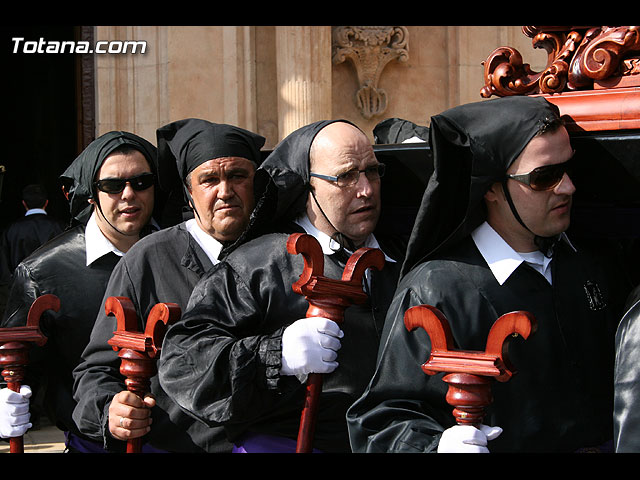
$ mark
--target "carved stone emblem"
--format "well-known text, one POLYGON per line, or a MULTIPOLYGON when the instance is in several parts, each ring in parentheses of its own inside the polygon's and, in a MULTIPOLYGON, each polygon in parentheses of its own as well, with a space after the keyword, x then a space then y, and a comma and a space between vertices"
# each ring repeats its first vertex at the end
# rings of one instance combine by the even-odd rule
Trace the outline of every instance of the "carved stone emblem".
POLYGON ((355 96, 357 105, 363 116, 367 119, 383 113, 387 107, 387 93, 382 89, 378 88, 378 82, 383 70, 388 63, 395 60, 404 62, 408 60, 408 30, 402 26, 339 26, 333 28, 333 36, 332 45, 333 51, 332 60, 335 65, 349 59, 355 67, 360 87, 355 96))

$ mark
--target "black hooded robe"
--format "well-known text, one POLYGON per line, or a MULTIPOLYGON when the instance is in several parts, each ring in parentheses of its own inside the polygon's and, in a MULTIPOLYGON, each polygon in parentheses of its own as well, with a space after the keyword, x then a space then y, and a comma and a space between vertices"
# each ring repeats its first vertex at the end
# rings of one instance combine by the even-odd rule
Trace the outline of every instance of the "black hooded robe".
POLYGON ((516 310, 530 311, 536 317, 537 331, 527 340, 511 339, 508 354, 518 373, 506 383, 493 382, 493 402, 486 410, 485 424, 503 428, 502 434, 487 445, 491 452, 570 452, 586 447, 598 447, 612 438, 612 394, 613 336, 619 313, 620 296, 609 284, 608 266, 597 262, 579 246, 576 252, 564 241, 556 245, 551 263, 553 286, 543 276, 523 262, 501 287, 469 235, 483 220, 482 197, 491 184, 501 180, 508 167, 528 143, 540 125, 555 115, 555 108, 542 98, 512 97, 458 107, 433 118, 430 128, 435 170, 426 191, 410 241, 401 280, 387 316, 376 371, 364 394, 350 409, 347 416, 352 447, 357 452, 435 452, 442 432, 455 424, 451 406, 446 403, 447 384, 442 381, 443 374, 428 376, 419 367, 430 358, 430 338, 421 327, 409 333, 404 324, 404 314, 409 307, 425 304, 439 308, 450 323, 456 349, 484 351, 489 330, 501 315, 516 310))
POLYGON ((2 327, 25 326, 29 309, 37 297, 46 294, 54 294, 60 299, 61 305, 59 312, 46 311, 41 318, 40 327, 47 339, 45 346, 30 348, 29 363, 24 384, 31 386, 35 395, 39 388, 45 388, 43 405, 46 413, 59 429, 86 440, 78 430, 72 418, 75 402, 72 396, 73 379, 72 372, 80 361, 82 351, 88 342, 95 319, 102 305, 102 297, 113 268, 120 259, 118 255, 109 253, 86 266, 85 224, 91 213, 91 207, 86 200, 93 195, 93 179, 107 156, 116 148, 122 145, 130 145, 142 152, 149 162, 152 170, 156 170, 156 149, 148 141, 127 132, 109 132, 95 140, 78 156, 61 177, 71 183, 69 191, 70 211, 75 221, 81 222, 42 246, 20 263, 16 269, 2 327))
POLYGON ((455 424, 451 406, 445 402, 447 386, 442 380, 442 373, 431 377, 419 368, 430 356, 430 338, 421 327, 410 333, 404 325, 404 314, 411 306, 428 304, 441 310, 450 323, 457 349, 484 351, 488 332, 495 321, 503 314, 517 310, 530 311, 538 321, 537 331, 527 339, 510 339, 509 356, 518 373, 506 383, 493 382, 493 399, 483 423, 503 428, 502 434, 488 445, 490 452, 572 452, 582 448, 600 446, 612 438, 611 412, 612 408, 611 386, 613 349, 612 341, 616 318, 610 301, 616 294, 607 289, 608 280, 582 251, 575 252, 565 243, 557 245, 552 264, 553 286, 534 269, 522 263, 502 286, 498 283, 471 239, 467 237, 459 246, 441 257, 421 263, 402 279, 388 313, 377 370, 364 394, 349 411, 348 418, 352 445, 356 452, 435 452, 442 432, 455 424), (584 291, 587 280, 600 287, 600 302, 608 302, 604 309, 592 309, 592 298, 584 291))
MULTIPOLYGON (((184 222, 155 233, 137 242, 126 254, 113 272, 104 293, 104 300, 111 296, 123 296, 132 300, 140 322, 139 331, 144 331, 148 314, 157 303, 164 302, 176 303, 184 311, 193 288, 213 263, 187 229, 184 222)), ((158 129, 158 157, 162 166, 158 180, 168 190, 184 189, 181 179, 200 164, 211 159, 229 156, 239 156, 259 163, 263 137, 230 125, 216 124, 201 119, 184 119, 158 129)), ((116 319, 102 311, 98 313, 90 341, 83 353, 82 363, 74 370, 74 394, 78 403, 73 415, 81 431, 110 450, 124 451, 127 443, 111 437, 108 427, 108 412, 112 397, 126 388, 119 370, 120 360, 117 353, 107 343, 116 328, 116 319)), ((154 375, 151 380, 151 392, 156 399, 156 405, 151 414, 153 421, 150 433, 142 439, 144 444, 157 450, 182 453, 197 452, 217 453, 230 451, 231 447, 221 427, 211 427, 195 420, 180 409, 165 393, 154 375)))
MULTIPOLYGON (((182 223, 159 231, 135 243, 114 270, 105 288, 101 306, 109 296, 123 296, 131 299, 141 321, 137 331, 143 331, 149 313, 155 304, 162 302, 176 303, 184 310, 194 285, 213 264, 182 223)), ((73 391, 77 404, 73 413, 74 420, 83 434, 112 451, 125 451, 126 443, 112 437, 108 429, 108 409, 113 396, 125 389, 124 380, 119 371, 121 360, 108 342, 116 328, 116 318, 108 315, 102 309, 95 314, 96 319, 90 340, 82 352, 82 359, 73 372, 75 382, 73 391)), ((203 424, 196 422, 167 397, 155 376, 151 378, 151 391, 157 400, 152 412, 153 423, 150 433, 143 438, 144 444, 158 450, 174 452, 223 452, 231 449, 220 429, 212 429, 203 424)))
MULTIPOLYGON (((167 330, 158 369, 162 386, 182 408, 206 423, 224 425, 231 441, 241 444, 247 434, 262 434, 290 439, 295 447, 306 385, 293 376, 280 376, 282 333, 286 327, 306 314, 308 302, 290 288, 303 271, 302 255, 291 255, 285 250, 288 233, 302 230, 291 223, 304 210, 308 194, 309 168, 308 152, 313 138, 329 122, 318 122, 296 132, 280 143, 255 174, 259 200, 243 243, 210 271, 195 288, 182 319, 167 330), (276 233, 264 233, 263 228, 271 228, 276 233), (256 239, 255 230, 265 234, 256 239)), ((399 263, 387 262, 381 272, 372 272, 372 291, 368 304, 349 307, 346 311, 337 369, 324 377, 313 447, 327 452, 350 452, 345 420, 346 409, 361 393, 372 373, 385 313, 397 281, 399 263)), ((341 278, 344 264, 339 265, 334 255, 325 255, 325 276, 341 278)), ((383 238, 377 237, 384 251, 383 238)), ((391 257, 401 259, 388 251, 391 257)))

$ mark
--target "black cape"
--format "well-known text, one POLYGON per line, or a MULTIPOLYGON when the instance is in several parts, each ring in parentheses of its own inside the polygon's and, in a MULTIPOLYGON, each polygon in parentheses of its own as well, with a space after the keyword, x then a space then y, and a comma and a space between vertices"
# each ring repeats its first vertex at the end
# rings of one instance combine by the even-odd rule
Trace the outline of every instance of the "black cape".
MULTIPOLYGON (((32 361, 27 369, 29 380, 35 389, 43 387, 46 379, 45 409, 50 417, 61 430, 79 434, 71 417, 75 404, 72 395, 72 371, 80 361, 82 351, 88 342, 95 319, 102 306, 102 299, 109 276, 120 257, 111 252, 86 267, 85 225, 91 214, 93 207, 86 201, 95 195, 94 177, 107 156, 118 146, 129 145, 144 154, 150 164, 152 171, 157 172, 157 160, 155 147, 141 137, 127 132, 109 132, 95 139, 71 164, 61 176, 67 190, 71 216, 78 225, 39 248, 17 267, 2 326, 25 326, 28 311, 35 298, 46 293, 54 294, 60 299, 61 309, 56 313, 46 311, 41 322, 43 332, 48 339, 44 347, 33 348, 32 361)), ((156 199, 161 196, 160 189, 156 189, 156 199)))
MULTIPOLYGON (((104 291, 104 300, 110 296, 123 296, 129 298, 133 303, 140 322, 138 331, 143 331, 149 311, 159 302, 177 303, 183 312, 194 286, 207 270, 212 267, 212 262, 186 229, 183 223, 157 232, 137 242, 127 253, 116 267, 104 291)), ((82 361, 73 372, 75 380, 74 393, 77 404, 73 416, 79 428, 86 436, 102 444, 109 450, 122 451, 126 448, 125 442, 114 439, 108 431, 108 408, 114 395, 125 389, 124 378, 119 372, 120 362, 118 355, 107 342, 112 337, 116 327, 116 319, 100 310, 97 314, 91 338, 82 355, 82 361)), ((188 416, 173 402, 169 399, 158 383, 158 379, 155 375, 151 380, 151 391, 155 396, 157 404, 152 413, 153 423, 151 431, 143 441, 158 449, 174 452, 225 452, 231 449, 221 428, 210 428, 188 416)))
POLYGON ((493 403, 487 408, 483 424, 503 427, 502 435, 488 443, 490 452, 571 452, 591 448, 611 451, 612 425, 612 395, 613 339, 622 298, 610 282, 610 266, 596 263, 582 248, 577 253, 565 243, 557 245, 552 264, 553 287, 541 274, 522 263, 502 286, 498 284, 471 238, 468 237, 441 255, 418 265, 401 280, 388 313, 376 372, 362 397, 351 407, 347 415, 352 446, 356 452, 431 452, 436 450, 442 431, 454 425, 453 408, 445 400, 447 385, 442 379, 443 374, 428 376, 419 367, 430 358, 430 338, 421 327, 410 333, 404 325, 404 312, 415 305, 433 305, 443 312, 451 327, 456 349, 485 351, 488 331, 500 315, 517 310, 528 311, 536 317, 538 330, 525 341, 522 337, 509 339, 509 358, 518 372, 506 383, 492 383, 493 403), (587 292, 589 285, 597 293, 591 297, 587 292))
POLYGON ((490 326, 503 314, 516 309, 533 312, 539 328, 532 340, 514 347, 513 362, 521 373, 516 379, 494 387, 494 402, 484 423, 504 428, 504 432, 488 446, 491 451, 566 451, 595 446, 611 437, 611 381, 613 333, 620 313, 621 299, 627 294, 612 286, 607 264, 600 264, 580 249, 575 254, 562 243, 552 261, 553 287, 530 267, 521 264, 503 286, 499 286, 469 235, 486 218, 483 197, 491 185, 504 179, 507 169, 541 128, 558 117, 558 109, 542 97, 509 97, 458 106, 432 118, 430 129, 430 142, 435 169, 426 189, 409 242, 398 288, 386 320, 377 369, 367 390, 348 413, 351 442, 357 451, 435 451, 442 431, 453 424, 451 409, 445 402, 446 384, 437 377, 428 377, 419 368, 430 356, 430 340, 422 328, 409 333, 404 325, 404 312, 413 305, 428 304, 441 309, 451 325, 457 349, 484 350, 490 326), (598 309, 592 311, 586 291, 596 291, 598 309), (579 404, 578 410, 568 407, 579 404))
POLYGON ((72 371, 80 361, 83 348, 88 343, 94 321, 102 305, 102 296, 112 270, 121 257, 110 253, 86 267, 86 257, 84 225, 77 225, 38 249, 16 268, 2 327, 25 326, 28 310, 37 297, 46 294, 54 294, 62 301, 59 312, 46 311, 42 316, 40 326, 48 341, 44 346, 31 348, 29 365, 24 383, 31 386, 35 396, 40 388, 46 388, 43 405, 48 416, 61 430, 79 434, 71 416, 75 405, 72 395, 72 371))
MULTIPOLYGON (((280 376, 282 333, 289 324, 305 316, 308 304, 303 297, 293 292, 291 285, 298 280, 303 268, 303 258, 286 252, 288 233, 301 230, 291 222, 305 209, 309 182, 309 149, 314 136, 330 122, 318 122, 298 130, 281 142, 256 172, 257 203, 248 228, 240 243, 224 261, 214 267, 196 286, 181 320, 169 328, 163 346, 163 353, 158 365, 161 385, 182 408, 208 424, 223 423, 231 441, 240 441, 246 433, 264 433, 296 439, 302 409, 304 386, 296 377, 280 376)), ((350 451, 345 422, 345 410, 359 395, 372 373, 384 316, 397 280, 399 263, 387 262, 380 274, 375 271, 369 304, 347 308, 343 329, 345 333, 338 359, 341 367, 325 377, 314 446, 327 451, 350 451)), ((325 275, 340 278, 343 267, 333 255, 325 256, 325 275)), ((396 254, 385 247, 384 238, 377 238, 383 248, 392 258, 396 254)))

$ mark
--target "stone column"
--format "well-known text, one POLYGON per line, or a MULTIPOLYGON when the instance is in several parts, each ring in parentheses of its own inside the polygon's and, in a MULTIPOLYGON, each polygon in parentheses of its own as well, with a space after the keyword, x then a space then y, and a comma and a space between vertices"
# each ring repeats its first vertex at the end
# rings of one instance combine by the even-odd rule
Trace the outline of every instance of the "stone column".
POLYGON ((331 118, 331 26, 277 26, 276 31, 276 40, 279 135, 281 139, 296 129, 315 121, 331 118))
POLYGON ((168 119, 166 68, 166 28, 154 26, 98 26, 96 30, 96 41, 109 41, 113 42, 140 41, 146 42, 144 53, 138 48, 135 53, 110 53, 96 54, 96 85, 97 97, 96 101, 97 113, 96 131, 98 136, 110 130, 126 130, 137 134, 156 144, 155 129, 168 119))
POLYGON ((224 119, 226 123, 230 123, 255 132, 257 128, 256 95, 256 63, 255 40, 255 26, 223 26, 222 31, 222 49, 223 55, 221 69, 223 78, 224 106, 224 119))

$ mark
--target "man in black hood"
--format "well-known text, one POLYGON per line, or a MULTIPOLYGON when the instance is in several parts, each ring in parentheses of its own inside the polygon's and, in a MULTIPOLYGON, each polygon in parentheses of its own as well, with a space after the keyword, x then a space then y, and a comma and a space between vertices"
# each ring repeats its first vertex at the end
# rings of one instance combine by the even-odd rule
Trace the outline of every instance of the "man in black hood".
POLYGON ((236 452, 295 452, 307 373, 324 373, 314 440, 314 449, 329 452, 350 452, 344 415, 349 405, 359 396, 372 373, 385 312, 396 282, 401 258, 375 230, 381 207, 380 186, 383 171, 365 134, 351 123, 343 121, 319 121, 293 132, 278 145, 256 172, 256 207, 241 242, 225 260, 214 267, 196 286, 181 320, 169 328, 165 337, 162 356, 158 364, 160 381, 166 392, 185 410, 207 424, 224 426, 236 452), (291 289, 303 271, 303 256, 289 254, 285 247, 291 232, 306 232, 317 238, 324 252, 324 276, 340 279, 348 255, 361 246, 378 247, 387 255, 382 271, 370 271, 366 284, 369 302, 347 308, 343 325, 321 317, 305 318, 309 302, 291 289))
MULTIPOLYGON (((24 387, 28 398, 31 388, 46 387, 43 403, 47 414, 57 427, 65 432, 67 448, 71 451, 83 451, 85 444, 100 451, 100 445, 96 445, 80 433, 72 419, 75 402, 72 397, 72 371, 79 362, 83 348, 87 345, 94 321, 102 305, 102 297, 112 270, 124 253, 146 232, 151 231, 152 211, 161 203, 155 200, 162 197, 155 181, 157 166, 156 148, 146 140, 128 132, 113 131, 105 134, 93 141, 73 162, 61 176, 67 188, 71 215, 76 225, 38 249, 17 266, 2 327, 25 326, 29 308, 38 296, 54 293, 61 301, 60 312, 45 312, 40 323, 41 329, 48 339, 44 346, 32 349, 24 387)), ((30 425, 28 416, 21 418, 21 426, 7 427, 11 436, 22 435, 30 425)), ((1 398, 14 405, 19 402, 18 395, 4 389, 0 394, 1 398)))
POLYGON ((409 244, 399 286, 387 317, 376 371, 362 397, 348 410, 351 444, 358 452, 486 452, 489 439, 492 451, 535 452, 572 452, 584 447, 599 447, 611 439, 611 405, 612 341, 619 312, 605 274, 585 249, 575 247, 564 232, 569 226, 571 201, 575 190, 568 169, 573 152, 565 126, 558 125, 558 109, 542 97, 511 97, 459 106, 431 118, 430 143, 434 158, 434 173, 426 189, 409 244), (538 331, 526 340, 512 338, 508 356, 519 373, 505 383, 493 383, 493 400, 480 427, 456 426, 451 406, 444 400, 447 387, 440 374, 429 376, 420 367, 429 358, 430 338, 421 327, 410 332, 404 325, 404 313, 411 307, 424 304, 438 308, 449 321, 456 349, 484 351, 490 327, 503 314, 520 309, 534 314, 538 331))
MULTIPOLYGON (((104 300, 111 296, 127 297, 132 301, 140 322, 139 331, 143 331, 149 312, 159 302, 175 303, 184 311, 194 285, 214 265, 224 256, 246 226, 254 205, 253 180, 255 169, 261 160, 261 148, 265 141, 263 137, 238 127, 191 118, 170 123, 157 130, 158 156, 160 161, 159 182, 168 192, 179 192, 193 211, 193 218, 158 232, 137 243, 115 268, 104 293, 104 300)), ((185 414, 163 391, 156 377, 152 378, 150 395, 141 398, 126 390, 124 379, 119 373, 120 359, 108 343, 116 327, 116 319, 100 311, 90 341, 83 353, 82 363, 75 370, 74 395, 78 403, 73 417, 83 433, 109 450, 124 451, 127 439, 144 437, 143 451, 200 452, 223 452, 232 450, 221 427, 208 427, 185 414)))

